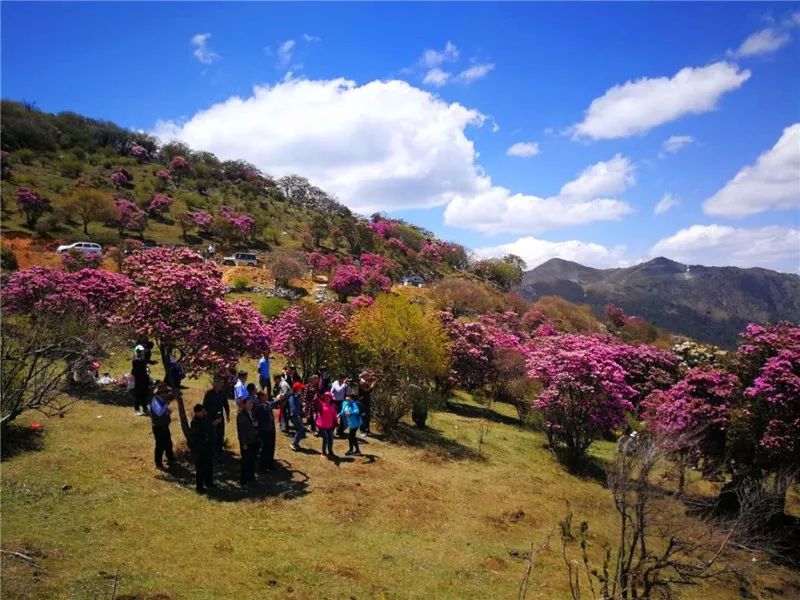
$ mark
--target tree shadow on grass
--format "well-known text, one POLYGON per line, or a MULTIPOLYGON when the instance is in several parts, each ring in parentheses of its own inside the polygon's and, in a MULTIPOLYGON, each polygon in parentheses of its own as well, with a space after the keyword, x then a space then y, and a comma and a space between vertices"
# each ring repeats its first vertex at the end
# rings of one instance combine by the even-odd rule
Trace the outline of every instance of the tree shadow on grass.
POLYGON ((101 404, 116 406, 125 406, 133 408, 134 402, 133 398, 127 389, 116 385, 110 385, 108 386, 87 386, 76 388, 70 388, 68 391, 71 395, 82 400, 87 400, 94 401, 101 404))
MULTIPOLYGON (((271 498, 296 499, 308 494, 309 477, 304 472, 291 468, 291 463, 284 460, 276 460, 272 470, 256 474, 256 480, 245 486, 240 486, 241 459, 226 448, 222 454, 214 456, 213 481, 216 487, 208 489, 206 494, 209 499, 222 502, 234 502, 247 499, 260 499, 271 498)), ((183 487, 194 490, 195 486, 195 464, 191 452, 186 449, 180 449, 175 452, 175 460, 169 469, 163 471, 158 477, 163 480, 177 483, 183 487)))
POLYGON ((39 451, 43 449, 44 445, 44 438, 43 431, 24 426, 13 424, 3 426, 1 433, 1 438, 0 457, 3 462, 23 452, 39 451))
POLYGON ((401 423, 391 437, 383 434, 372 434, 374 438, 391 442, 396 442, 410 447, 422 449, 433 453, 443 458, 453 460, 464 460, 485 461, 484 457, 475 450, 458 441, 444 436, 441 431, 431 427, 419 428, 401 423))
POLYGON ((465 403, 448 400, 446 404, 446 409, 450 412, 459 416, 467 418, 483 418, 495 422, 516 427, 520 427, 522 425, 519 419, 501 414, 487 407, 477 406, 465 403))

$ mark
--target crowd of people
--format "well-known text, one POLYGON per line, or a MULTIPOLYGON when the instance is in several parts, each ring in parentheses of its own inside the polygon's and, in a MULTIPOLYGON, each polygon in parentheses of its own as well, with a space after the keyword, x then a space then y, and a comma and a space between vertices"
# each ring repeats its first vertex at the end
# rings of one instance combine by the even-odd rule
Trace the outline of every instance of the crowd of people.
MULTIPOLYGON (((235 421, 240 453, 240 484, 245 487, 256 481, 256 473, 263 474, 275 468, 276 437, 279 432, 291 438, 289 448, 294 452, 300 451, 304 440, 310 435, 320 438, 322 460, 335 460, 337 456, 334 451, 334 438, 348 439, 348 448, 344 456, 361 456, 359 439, 370 436, 372 393, 375 386, 375 376, 368 370, 351 380, 344 372, 333 378, 324 364, 304 381, 293 364, 287 364, 280 373, 271 377, 269 353, 264 353, 258 363, 258 384, 249 381, 249 373, 244 370, 214 377, 212 387, 206 391, 202 403, 195 404, 190 425, 190 444, 196 467, 196 489, 200 494, 215 486, 213 473, 215 457, 223 453, 226 446, 226 424, 231 424, 231 400, 236 410, 235 421)), ((149 373, 153 344, 142 340, 134 348, 129 387, 136 415, 150 415, 155 446, 154 457, 157 469, 165 469, 164 457, 170 465, 175 461, 170 430, 172 410, 170 406, 182 378, 182 370, 168 368, 167 381, 159 383, 153 388, 149 373)))

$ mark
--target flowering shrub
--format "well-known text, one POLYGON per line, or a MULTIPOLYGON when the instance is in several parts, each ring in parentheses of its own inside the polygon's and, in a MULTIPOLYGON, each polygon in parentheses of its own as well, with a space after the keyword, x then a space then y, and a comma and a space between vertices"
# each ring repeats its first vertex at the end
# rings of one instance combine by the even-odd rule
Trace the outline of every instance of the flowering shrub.
POLYGON ((302 376, 306 378, 322 364, 335 359, 338 349, 346 337, 346 329, 347 319, 338 308, 328 305, 323 307, 317 304, 299 303, 288 307, 269 323, 272 339, 272 348, 299 363, 302 376))
POLYGON ((364 272, 364 283, 362 289, 365 294, 373 297, 382 292, 388 292, 391 288, 391 279, 376 269, 362 269, 364 272))
POLYGON ((494 346, 484 326, 478 322, 462 322, 454 318, 451 312, 445 311, 439 315, 444 330, 450 340, 449 353, 449 370, 447 380, 448 386, 457 386, 469 391, 485 386, 494 373, 493 366, 494 346))
POLYGON ((164 194, 154 194, 151 198, 148 204, 147 210, 151 215, 160 214, 165 212, 169 209, 173 202, 173 198, 164 194))
POLYGON ((389 247, 404 255, 410 255, 413 251, 403 241, 395 237, 391 237, 386 241, 389 247))
POLYGON ((62 253, 60 256, 62 266, 66 271, 75 272, 85 268, 99 268, 102 263, 102 258, 100 254, 86 254, 76 250, 62 253))
POLYGON ((135 293, 130 295, 118 322, 134 334, 147 336, 155 340, 158 345, 166 372, 169 354, 175 349, 181 349, 185 354, 183 366, 189 374, 235 368, 241 354, 256 356, 269 348, 269 331, 260 314, 247 302, 228 303, 223 298, 225 288, 221 280, 221 271, 213 262, 206 261, 188 249, 173 250, 165 248, 157 248, 136 253, 125 260, 123 270, 137 286, 135 293))
POLYGON ((346 302, 348 296, 355 296, 360 294, 365 282, 364 274, 362 270, 354 265, 341 265, 336 269, 328 285, 328 287, 339 295, 340 302, 346 302))
POLYGON ((362 267, 376 271, 385 274, 390 274, 395 270, 396 266, 395 262, 379 254, 369 253, 362 253, 359 259, 362 267))
POLYGON ((124 198, 118 197, 114 199, 115 211, 115 223, 121 237, 126 229, 142 232, 146 228, 147 222, 147 213, 144 211, 134 202, 124 198))
POLYGON ((328 275, 339 265, 339 260, 337 256, 333 254, 324 254, 316 252, 307 253, 307 260, 314 273, 328 275))
POLYGON ((701 366, 713 366, 719 363, 720 360, 725 357, 727 353, 723 350, 711 345, 698 343, 691 340, 687 340, 674 344, 672 349, 683 366, 687 368, 691 368, 701 366))
POLYGON ((643 417, 652 429, 674 435, 685 434, 692 436, 700 436, 700 448, 708 460, 721 458, 725 447, 725 433, 732 407, 737 400, 740 390, 740 383, 735 375, 710 367, 698 367, 688 371, 683 379, 666 390, 655 390, 642 401, 643 417))
POLYGON ((231 225, 238 236, 245 237, 250 236, 255 220, 251 215, 235 213, 230 207, 223 205, 220 210, 220 216, 231 225))
POLYGON ((671 352, 646 344, 633 345, 625 344, 618 344, 611 347, 614 352, 616 362, 626 371, 626 380, 630 386, 636 390, 636 396, 633 400, 634 404, 638 406, 639 402, 655 390, 666 390, 677 382, 679 375, 679 363, 677 357, 671 352))
POLYGON ((169 170, 170 174, 175 174, 179 175, 188 174, 191 170, 189 163, 186 159, 181 156, 174 156, 171 160, 169 166, 169 170))
POLYGON ((587 450, 594 439, 611 432, 623 423, 626 413, 633 410, 631 400, 636 397, 636 391, 627 383, 625 370, 617 363, 614 350, 606 340, 593 336, 570 335, 537 338, 525 348, 528 375, 542 384, 543 389, 533 405, 542 413, 551 449, 570 466, 577 466, 584 458, 587 450))
POLYGON ((389 239, 396 229, 397 224, 393 221, 382 219, 368 224, 369 228, 379 237, 383 239, 389 239))
POLYGON ((36 266, 15 273, 10 277, 3 291, 2 302, 3 311, 10 314, 19 313, 31 315, 43 314, 50 315, 75 315, 95 323, 106 324, 112 319, 133 287, 131 281, 123 275, 101 270, 88 268, 73 272, 64 271, 47 267, 36 266))
POLYGON ((351 302, 352 305, 357 308, 365 308, 370 306, 374 303, 374 298, 370 296, 366 295, 361 295, 354 298, 351 302))
POLYGON ((110 180, 113 185, 118 188, 127 185, 129 182, 129 178, 123 170, 119 170, 112 173, 109 177, 110 180))
POLYGON ((613 304, 607 304, 605 310, 606 321, 615 328, 621 328, 628 322, 628 318, 623 309, 613 304))
POLYGON ((51 210, 51 205, 49 199, 43 197, 26 187, 19 187, 15 192, 15 199, 20 210, 24 214, 26 221, 26 227, 33 229, 45 211, 51 210))
POLYGON ((142 146, 137 144, 133 144, 130 149, 130 154, 134 157, 139 160, 143 160, 148 158, 149 154, 147 150, 142 146))
POLYGON ((206 211, 201 210, 201 211, 188 212, 184 213, 187 219, 189 219, 200 231, 207 232, 214 221, 214 218, 212 214, 206 211))
POLYGON ((155 172, 155 177, 163 182, 167 182, 171 179, 171 175, 169 171, 165 169, 160 169, 155 172))

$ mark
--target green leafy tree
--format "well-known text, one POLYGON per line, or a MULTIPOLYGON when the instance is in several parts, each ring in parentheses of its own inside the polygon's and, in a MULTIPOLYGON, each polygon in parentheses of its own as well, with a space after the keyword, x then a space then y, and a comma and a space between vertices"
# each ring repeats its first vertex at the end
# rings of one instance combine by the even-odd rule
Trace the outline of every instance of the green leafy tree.
POLYGON ((377 377, 377 385, 373 394, 373 413, 378 424, 389 434, 395 432, 402 418, 412 409, 425 409, 428 399, 432 397, 435 379, 444 375, 447 364, 448 341, 439 319, 405 297, 385 294, 378 296, 372 305, 357 312, 352 321, 352 338, 366 358, 377 377))
POLYGON ((67 210, 72 214, 80 218, 83 224, 83 231, 85 235, 89 234, 88 225, 93 222, 104 222, 115 218, 115 213, 116 207, 111 197, 107 194, 95 189, 87 188, 77 188, 69 198, 67 202, 67 210))

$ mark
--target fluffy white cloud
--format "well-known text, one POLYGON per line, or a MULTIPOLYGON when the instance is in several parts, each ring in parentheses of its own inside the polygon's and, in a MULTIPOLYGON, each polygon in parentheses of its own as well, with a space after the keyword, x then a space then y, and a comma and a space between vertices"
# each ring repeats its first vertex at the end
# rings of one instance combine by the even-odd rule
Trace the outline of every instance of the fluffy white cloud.
POLYGON ((627 203, 605 196, 621 192, 634 183, 633 167, 628 159, 618 154, 608 161, 601 161, 587 168, 575 179, 563 185, 558 195, 546 198, 533 195, 514 193, 504 187, 492 185, 491 179, 484 174, 477 178, 477 189, 470 195, 455 193, 445 209, 444 220, 448 225, 476 230, 489 234, 507 232, 535 232, 600 221, 617 220, 630 213, 632 209, 627 203))
POLYGON ((729 50, 728 55, 739 58, 772 53, 789 43, 791 37, 787 32, 777 30, 773 28, 766 28, 762 30, 752 34, 744 40, 737 50, 729 50))
POLYGON ((184 123, 158 122, 153 133, 162 139, 180 139, 196 148, 213 152, 223 159, 247 159, 276 177, 295 172, 305 176, 315 184, 336 195, 352 209, 363 212, 443 205, 457 192, 470 198, 477 190, 480 174, 473 142, 465 136, 465 127, 483 125, 485 116, 456 102, 449 104, 432 94, 402 81, 374 81, 361 86, 341 78, 328 81, 318 81, 289 79, 273 86, 256 87, 252 96, 246 98, 232 97, 196 114, 184 123))
POLYGON ((320 42, 322 41, 321 37, 314 35, 309 34, 305 32, 302 36, 304 40, 305 41, 311 43, 320 42))
POLYGON ((651 257, 661 255, 685 263, 718 266, 763 267, 792 272, 797 272, 800 265, 800 229, 780 226, 771 226, 759 228, 736 228, 713 224, 711 225, 695 225, 681 230, 669 237, 659 241, 650 250, 651 257))
POLYGON ((692 144, 695 140, 692 136, 686 135, 672 135, 662 144, 660 156, 663 157, 666 153, 672 154, 677 153, 686 146, 692 144))
POLYGON ((194 49, 193 54, 198 61, 204 64, 210 64, 219 58, 219 55, 217 54, 208 47, 208 41, 211 37, 211 33, 200 33, 193 36, 190 40, 191 44, 194 49))
POLYGON ((625 137, 645 132, 654 127, 689 114, 698 114, 714 110, 718 100, 724 93, 737 89, 750 77, 750 72, 726 62, 718 62, 707 66, 697 68, 687 67, 682 69, 672 77, 643 78, 612 87, 601 97, 594 99, 585 113, 584 120, 570 129, 573 139, 585 138, 606 139, 625 137))
POLYGON ((706 214, 729 217, 742 217, 770 210, 787 210, 800 208, 800 123, 795 123, 785 129, 775 146, 760 156, 755 163, 742 169, 715 194, 704 202, 703 209, 706 214))
POLYGON ((450 73, 446 72, 436 66, 435 68, 429 70, 425 75, 423 82, 428 85, 432 85, 436 87, 440 87, 446 84, 451 77, 450 73))
POLYGON ((478 64, 464 70, 455 77, 455 81, 468 84, 483 78, 484 77, 495 68, 495 64, 487 63, 485 64, 478 64))
POLYGON ((540 152, 538 143, 532 142, 518 142, 509 147, 506 153, 508 156, 519 157, 529 157, 537 155, 540 152))
POLYGON ((287 67, 291 61, 296 43, 292 38, 283 42, 277 49, 278 65, 281 69, 287 67))
POLYGON ((364 213, 448 205, 444 215, 450 225, 490 232, 513 230, 530 232, 602 220, 617 219, 632 211, 626 203, 607 197, 633 183, 633 168, 627 159, 618 156, 589 168, 552 199, 514 193, 495 184, 476 162, 477 154, 472 141, 466 137, 466 127, 482 125, 487 118, 477 110, 446 101, 400 80, 374 81, 360 86, 343 78, 327 81, 286 79, 277 85, 255 87, 252 97, 232 97, 196 114, 183 124, 159 121, 152 132, 162 140, 179 139, 198 149, 212 151, 222 159, 245 159, 276 176, 299 172, 327 191, 336 194, 349 208, 364 213))
POLYGON ((559 258, 576 262, 588 266, 599 268, 617 267, 629 264, 624 258, 626 251, 625 245, 609 248, 600 244, 575 240, 555 242, 540 239, 530 236, 524 236, 513 242, 496 246, 475 249, 475 254, 483 258, 503 256, 510 253, 521 257, 526 263, 529 270, 553 258, 559 258))
POLYGON ((654 214, 659 215, 663 214, 675 207, 679 204, 678 198, 673 195, 674 194, 666 193, 663 196, 655 206, 654 209, 654 214))

